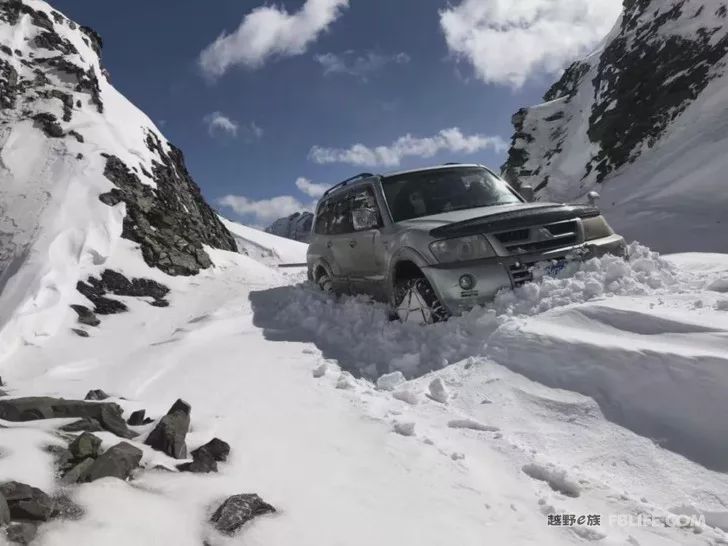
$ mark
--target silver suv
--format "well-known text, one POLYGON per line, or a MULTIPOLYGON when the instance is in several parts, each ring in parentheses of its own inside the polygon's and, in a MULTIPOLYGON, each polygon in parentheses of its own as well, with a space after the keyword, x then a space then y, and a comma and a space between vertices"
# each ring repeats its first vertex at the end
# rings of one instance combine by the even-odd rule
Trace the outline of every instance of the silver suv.
POLYGON ((598 256, 608 253, 625 255, 625 240, 614 232, 594 205, 596 194, 592 195, 590 205, 570 205, 528 201, 534 197, 531 188, 523 187, 521 196, 495 173, 480 165, 448 164, 441 166, 386 175, 361 174, 341 182, 327 191, 318 203, 307 257, 308 277, 322 289, 336 293, 365 294, 389 304, 400 320, 433 323, 492 299, 499 290, 517 286, 532 280, 535 265, 554 274, 572 257, 598 256))

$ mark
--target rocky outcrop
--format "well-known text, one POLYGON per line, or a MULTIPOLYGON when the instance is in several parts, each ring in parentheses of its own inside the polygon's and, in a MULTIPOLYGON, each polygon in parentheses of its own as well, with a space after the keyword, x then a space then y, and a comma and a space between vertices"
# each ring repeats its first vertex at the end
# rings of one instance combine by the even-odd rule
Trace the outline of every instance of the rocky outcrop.
POLYGON ((106 166, 104 174, 117 188, 100 196, 102 203, 112 206, 122 202, 126 204, 126 216, 124 220, 122 236, 140 244, 143 257, 148 265, 158 268, 171 275, 192 275, 213 265, 202 244, 231 251, 238 251, 234 239, 202 197, 200 190, 187 172, 181 151, 169 144, 165 148, 157 137, 151 131, 147 137, 147 146, 160 160, 154 161, 151 176, 156 184, 156 189, 142 183, 138 175, 132 171, 116 156, 106 155, 106 166))
POLYGON ((711 0, 677 0, 670 2, 655 0, 624 0, 624 11, 602 50, 586 59, 572 64, 544 96, 545 104, 521 110, 513 117, 514 133, 508 160, 502 168, 506 177, 516 185, 528 183, 551 198, 583 195, 596 183, 603 182, 616 171, 633 162, 658 142, 669 128, 706 88, 712 80, 723 75, 728 47, 727 2, 711 0))
POLYGON ((50 519, 53 513, 54 505, 53 500, 46 493, 39 489, 23 483, 13 481, 0 484, 0 493, 6 500, 8 505, 11 518, 14 520, 46 521, 50 519))
POLYGON ((133 438, 137 434, 128 429, 122 415, 122 409, 118 404, 104 402, 100 403, 61 399, 48 397, 28 397, 6 400, 0 400, 0 419, 16 422, 25 422, 43 419, 62 418, 81 418, 92 419, 100 425, 105 430, 124 438, 133 438))
POLYGON ((173 405, 165 416, 159 422, 146 439, 145 444, 174 458, 179 459, 183 459, 187 457, 187 450, 185 441, 186 435, 189 429, 191 406, 179 398, 173 405))
POLYGON ((224 501, 214 513, 210 520, 218 531, 226 535, 232 536, 246 523, 255 517, 269 513, 273 513, 277 511, 273 506, 265 502, 261 497, 256 494, 238 494, 230 497, 224 501))
POLYGON ((178 470, 187 472, 202 473, 217 472, 217 462, 225 462, 230 452, 230 445, 219 438, 215 438, 206 444, 192 451, 191 454, 193 461, 189 463, 185 463, 177 466, 178 470))
POLYGON ((122 442, 110 448, 98 457, 89 468, 85 476, 86 481, 92 481, 106 477, 114 477, 123 480, 127 480, 135 469, 139 466, 143 454, 142 450, 126 442, 122 442))
POLYGON ((310 212, 298 212, 287 217, 276 220, 272 225, 265 229, 266 232, 282 237, 308 243, 312 227, 314 215, 310 212))

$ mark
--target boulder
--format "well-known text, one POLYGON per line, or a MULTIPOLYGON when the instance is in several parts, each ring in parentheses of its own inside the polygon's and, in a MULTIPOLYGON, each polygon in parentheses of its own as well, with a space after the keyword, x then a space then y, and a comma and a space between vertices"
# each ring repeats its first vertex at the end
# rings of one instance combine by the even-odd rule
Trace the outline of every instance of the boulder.
POLYGON ((99 388, 94 390, 90 390, 86 395, 84 400, 93 401, 100 401, 109 398, 109 395, 99 388))
POLYGON ((191 406, 179 398, 173 405, 168 412, 159 422, 146 439, 145 444, 174 458, 183 459, 187 457, 187 450, 185 442, 185 438, 189 428, 191 406))
POLYGON ((77 314, 79 323, 94 327, 100 325, 100 320, 96 317, 95 313, 88 308, 82 305, 71 305, 71 307, 77 314))
POLYGON ((90 467, 85 477, 87 481, 94 481, 101 478, 108 477, 115 477, 122 480, 128 479, 133 471, 139 466, 143 453, 140 449, 126 442, 122 442, 110 448, 98 457, 90 467))
POLYGON ((133 412, 127 421, 127 424, 131 426, 140 426, 145 424, 145 410, 141 409, 133 412))
POLYGON ((82 460, 88 458, 96 458, 99 453, 99 449, 101 445, 101 439, 97 437, 89 432, 83 432, 69 445, 69 449, 72 455, 75 460, 82 460))
POLYGON ((191 454, 194 458, 197 452, 206 451, 212 456, 215 461, 223 462, 226 461, 230 451, 230 445, 226 442, 218 438, 213 438, 210 442, 192 451, 191 454))
POLYGON ((37 525, 30 522, 14 522, 5 529, 5 533, 8 540, 11 543, 26 545, 30 544, 34 539, 37 533, 37 525))
POLYGON ((177 465, 177 469, 183 472, 204 473, 217 472, 217 462, 211 453, 204 449, 199 449, 192 453, 193 461, 179 465, 177 465))
POLYGON ((12 481, 0 484, 0 494, 6 499, 9 509, 11 518, 15 519, 37 521, 47 521, 52 516, 54 505, 53 501, 46 493, 39 489, 23 483, 12 481))
POLYGON ((96 460, 90 457, 83 460, 65 473, 61 479, 61 483, 68 485, 87 481, 89 471, 96 460))
POLYGON ((76 417, 95 419, 103 429, 125 438, 134 438, 137 434, 128 429, 122 415, 122 408, 116 403, 100 403, 45 397, 26 397, 7 400, 0 400, 0 419, 16 422, 22 422, 43 419, 76 417))
POLYGON ((61 427, 58 429, 65 432, 82 432, 80 431, 97 432, 104 430, 96 419, 90 418, 83 418, 61 427))
POLYGON ((210 520, 218 531, 224 534, 231 536, 246 523, 252 519, 263 514, 276 512, 276 509, 271 505, 266 503, 256 494, 238 494, 230 497, 223 502, 219 508, 215 511, 210 520))

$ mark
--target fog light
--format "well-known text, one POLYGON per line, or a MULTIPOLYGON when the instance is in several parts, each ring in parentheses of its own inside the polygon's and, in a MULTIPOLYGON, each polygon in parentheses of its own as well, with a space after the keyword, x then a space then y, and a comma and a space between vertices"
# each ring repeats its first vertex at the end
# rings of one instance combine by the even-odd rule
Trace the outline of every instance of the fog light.
POLYGON ((464 290, 471 290, 475 285, 475 280, 473 276, 469 274, 465 274, 460 277, 459 282, 460 287, 464 290))

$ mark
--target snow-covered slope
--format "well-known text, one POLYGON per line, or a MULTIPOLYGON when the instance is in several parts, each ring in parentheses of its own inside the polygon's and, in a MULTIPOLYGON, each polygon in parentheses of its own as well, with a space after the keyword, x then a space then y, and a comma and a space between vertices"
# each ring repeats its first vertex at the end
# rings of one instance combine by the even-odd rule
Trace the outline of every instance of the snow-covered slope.
MULTIPOLYGON (((144 277, 193 274, 212 265, 204 245, 233 250, 236 243, 205 202, 185 169, 181 152, 168 143, 150 120, 112 87, 100 62, 101 38, 91 30, 77 25, 40 0, 0 2, 0 357, 20 343, 38 343, 64 325, 72 325, 74 315, 69 304, 88 305, 88 300, 75 290, 77 282, 109 266, 119 247, 138 249, 128 254, 156 269, 139 268, 144 277)), ((117 271, 124 271, 126 264, 116 263, 117 271)))
POLYGON ((562 201, 578 200, 594 188, 602 194, 602 206, 613 225, 631 239, 637 239, 658 250, 669 252, 688 250, 721 251, 728 249, 728 231, 725 227, 728 202, 724 173, 728 167, 725 151, 728 147, 728 94, 725 77, 728 48, 728 3, 722 0, 679 0, 671 2, 640 0, 625 0, 623 15, 598 49, 586 58, 573 64, 545 96, 546 103, 519 111, 513 119, 516 132, 504 172, 513 182, 535 186, 541 198, 562 201))
POLYGON ((237 245, 238 251, 264 263, 271 264, 301 264, 306 262, 307 244, 263 231, 231 221, 221 217, 221 221, 234 237, 237 245))

